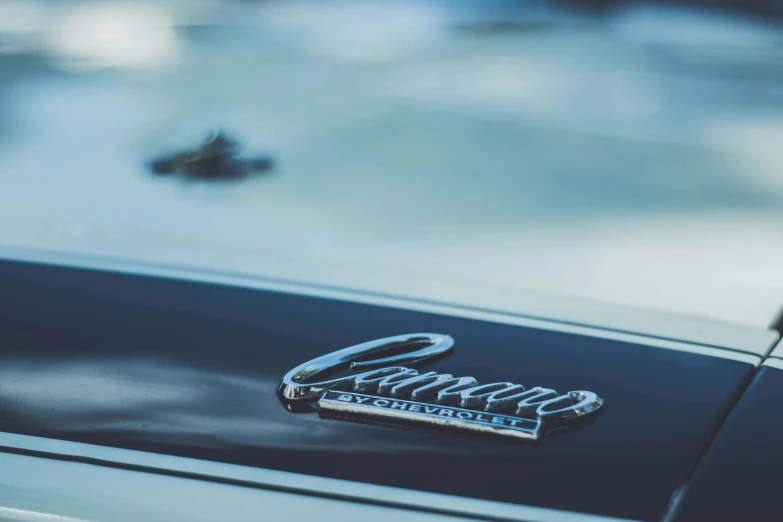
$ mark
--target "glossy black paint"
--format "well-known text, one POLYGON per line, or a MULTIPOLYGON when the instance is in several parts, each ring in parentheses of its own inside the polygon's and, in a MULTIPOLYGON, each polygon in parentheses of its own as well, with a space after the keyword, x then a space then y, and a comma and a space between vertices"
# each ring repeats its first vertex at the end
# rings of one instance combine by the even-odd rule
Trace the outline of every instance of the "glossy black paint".
POLYGON ((199 458, 459 495, 644 520, 659 520, 673 493, 688 475, 733 398, 752 373, 750 364, 604 339, 391 308, 218 285, 13 262, 0 262, 0 430, 199 458), (456 340, 455 353, 426 367, 456 375, 473 375, 481 382, 506 381, 550 387, 562 392, 588 388, 606 399, 604 411, 590 422, 551 436, 537 444, 470 438, 460 435, 359 424, 286 411, 274 393, 283 373, 310 358, 363 341, 417 330, 451 334, 456 340))
POLYGON ((778 522, 783 520, 783 504, 780 499, 783 488, 782 476, 783 460, 783 370, 764 366, 760 370, 718 434, 689 485, 674 518, 674 522, 726 522, 730 521, 765 522, 778 522))

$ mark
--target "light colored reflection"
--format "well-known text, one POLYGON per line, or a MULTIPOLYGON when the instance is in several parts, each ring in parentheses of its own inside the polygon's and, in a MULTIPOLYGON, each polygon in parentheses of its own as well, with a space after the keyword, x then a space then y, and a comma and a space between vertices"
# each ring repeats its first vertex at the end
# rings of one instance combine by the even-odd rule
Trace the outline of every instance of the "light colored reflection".
POLYGON ((56 514, 45 513, 31 510, 14 508, 0 506, 0 521, 5 522, 89 522, 81 518, 77 518, 56 514))
MULTIPOLYGON (((154 522, 217 522, 300 521, 313 519, 315 513, 319 522, 371 521, 376 522, 453 522, 456 517, 333 499, 304 494, 222 484, 218 481, 196 480, 163 474, 149 473, 89 464, 6 453, 0 453, 0 521, 5 522, 154 522)), ((294 492, 310 487, 317 491, 330 491, 352 488, 331 479, 282 474, 268 470, 244 470, 248 476, 265 481, 280 481, 291 485, 294 492)), ((438 505, 442 497, 433 499, 411 490, 394 489, 394 499, 401 505, 438 505)), ((170 457, 159 457, 153 454, 144 454, 145 463, 166 468, 171 462, 170 457)), ((369 485, 362 485, 367 496, 388 497, 390 488, 369 485)), ((540 519, 538 513, 548 511, 540 508, 523 508, 526 515, 540 519)), ((200 467, 208 474, 224 467, 201 462, 200 467)), ((487 509, 485 505, 472 509, 467 499, 465 511, 469 513, 487 509)), ((554 516, 561 521, 563 512, 558 510, 554 516)), ((497 509, 504 517, 506 506, 497 509)), ((116 455, 115 450, 108 449, 109 453, 116 455)), ((135 463, 132 457, 125 462, 135 463)))
POLYGON ((656 78, 632 71, 620 71, 613 74, 611 81, 611 95, 616 107, 619 112, 632 117, 647 117, 652 115, 661 108, 661 96, 659 92, 656 78))
MULTIPOLYGON (((729 118, 716 118, 712 125, 703 129, 702 139, 720 150, 731 149, 738 152, 743 172, 750 180, 763 183, 771 193, 783 193, 783 139, 783 114, 758 114, 751 116, 746 115, 729 118)), ((783 98, 783 88, 781 88, 781 98, 783 98)))
POLYGON ((552 16, 523 2, 513 11, 492 10, 491 2, 341 2, 209 2, 195 24, 178 3, 76 3, 15 18, 16 35, 32 27, 55 28, 56 57, 94 68, 52 75, 45 59, 21 53, 0 63, 9 81, 0 86, 0 243, 224 270, 431 299, 498 308, 497 288, 507 295, 554 294, 766 328, 783 305, 783 271, 775 269, 783 257, 783 148, 783 111, 779 27, 741 17, 647 6, 616 11, 602 20, 552 16), (225 128, 250 149, 271 153, 280 166, 272 176, 233 185, 169 183, 149 175, 144 163, 159 154, 190 147, 215 126, 225 128), (142 68, 181 58, 177 68, 140 86, 125 75, 95 74, 95 67, 142 68), (483 301, 465 287, 489 289, 483 301))
POLYGON ((495 56, 468 56, 442 62, 431 62, 397 69, 388 80, 387 89, 391 96, 417 100, 436 105, 447 104, 453 108, 471 111, 521 112, 532 109, 550 110, 562 107, 570 103, 573 75, 569 70, 543 60, 514 56, 510 53, 502 52, 495 56))
MULTIPOLYGON (((85 435, 131 433, 135 441, 163 442, 172 437, 184 444, 203 445, 206 437, 210 448, 309 448, 315 446, 340 451, 362 450, 381 452, 403 449, 398 443, 389 444, 399 436, 392 429, 369 436, 354 424, 346 424, 342 421, 319 420, 316 412, 297 414, 287 411, 276 397, 281 376, 231 373, 192 367, 164 359, 130 357, 113 360, 87 359, 46 363, 39 360, 3 360, 0 375, 0 402, 4 411, 9 412, 14 421, 27 425, 57 426, 57 430, 74 436, 85 435)), ((423 448, 415 445, 405 450, 416 451, 423 448)))
POLYGON ((153 3, 140 1, 136 2, 94 2, 72 5, 51 21, 50 45, 61 58, 65 66, 90 69, 99 68, 157 69, 173 65, 179 57, 179 47, 172 25, 172 21, 166 11, 153 3))
POLYGON ((15 35, 34 32, 41 29, 42 21, 45 15, 44 11, 44 7, 38 0, 3 0, 0 4, 0 34, 11 35, 15 35))
POLYGON ((341 61, 362 62, 385 61, 415 52, 440 36, 444 17, 433 4, 409 1, 391 2, 368 2, 346 1, 328 2, 295 0, 290 2, 275 2, 262 11, 262 21, 274 28, 283 28, 299 32, 310 51, 341 61))

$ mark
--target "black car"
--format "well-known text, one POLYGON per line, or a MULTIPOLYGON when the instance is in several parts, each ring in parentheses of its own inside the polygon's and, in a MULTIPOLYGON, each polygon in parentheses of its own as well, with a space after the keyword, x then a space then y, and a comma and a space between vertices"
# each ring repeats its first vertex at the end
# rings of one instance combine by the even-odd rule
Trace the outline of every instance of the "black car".
POLYGON ((729 3, 348 1, 0 2, 0 521, 93 521, 397 520, 746 522, 783 520, 777 494, 783 473, 783 347, 777 347, 783 301, 783 96, 781 10, 772 2, 729 3))

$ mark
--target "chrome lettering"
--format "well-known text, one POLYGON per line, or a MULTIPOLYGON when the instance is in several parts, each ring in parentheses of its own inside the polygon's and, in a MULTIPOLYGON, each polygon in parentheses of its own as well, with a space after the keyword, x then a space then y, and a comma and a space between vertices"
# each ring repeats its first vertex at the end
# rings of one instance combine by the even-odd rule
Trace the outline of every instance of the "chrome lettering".
POLYGON ((407 374, 412 371, 416 371, 403 367, 400 366, 396 367, 388 367, 370 371, 354 376, 352 389, 357 392, 373 393, 377 391, 379 384, 388 378, 398 374, 407 374))
POLYGON ((525 396, 525 387, 518 384, 516 384, 506 388, 498 390, 486 397, 486 404, 484 408, 487 411, 496 411, 516 407, 517 403, 525 396))
POLYGON ((450 336, 425 333, 395 336, 356 345, 311 360, 288 372, 279 386, 278 392, 284 401, 313 401, 320 397, 319 404, 354 403, 341 406, 348 412, 366 411, 374 407, 386 410, 378 416, 398 416, 407 419, 417 416, 408 413, 452 418, 438 421, 439 425, 453 427, 462 422, 483 425, 485 431, 492 425, 527 431, 526 423, 536 425, 535 433, 544 425, 552 425, 564 422, 595 412, 602 407, 603 400, 593 392, 580 390, 561 395, 551 388, 535 387, 527 391, 523 385, 508 382, 480 383, 471 376, 456 377, 431 371, 421 374, 415 369, 392 364, 421 362, 451 350, 454 342, 450 336), (319 375, 343 371, 347 369, 364 371, 317 382, 309 382, 319 375), (505 409, 519 417, 536 417, 536 420, 489 414, 485 412, 503 412, 505 409), (381 395, 392 399, 360 395, 355 392, 381 395), (472 411, 437 406, 452 404, 472 411), (432 405, 412 402, 405 399, 428 402, 432 405))
POLYGON ((413 369, 406 369, 406 372, 399 372, 384 378, 378 383, 377 392, 383 395, 390 395, 393 388, 401 382, 418 376, 418 372, 413 369))
POLYGON ((344 418, 354 416, 362 416, 375 422, 388 422, 408 425, 412 422, 416 424, 436 428, 455 430, 477 434, 497 435, 525 440, 538 440, 542 433, 542 422, 526 419, 515 419, 500 415, 493 415, 491 421, 479 421, 474 417, 484 415, 474 412, 455 408, 433 407, 434 414, 421 413, 420 409, 424 404, 403 400, 395 401, 378 399, 379 407, 371 403, 356 407, 359 394, 349 393, 354 396, 353 405, 339 400, 340 392, 328 391, 319 399, 319 408, 322 415, 335 415, 344 418), (399 410, 407 409, 405 415, 399 410))
POLYGON ((316 358, 299 365, 288 372, 283 378, 278 390, 279 396, 289 401, 309 401, 317 399, 328 389, 344 389, 357 376, 353 375, 318 382, 307 382, 312 378, 322 373, 343 368, 358 369, 369 369, 396 363, 409 363, 420 362, 447 352, 453 348, 454 341, 450 336, 431 333, 415 333, 384 338, 348 347, 316 358), (397 353, 401 347, 412 347, 410 352, 397 353), (379 357, 388 352, 396 352, 393 356, 379 357))
POLYGON ((536 411, 538 417, 543 423, 550 424, 560 423, 594 412, 602 406, 603 400, 594 393, 587 391, 572 391, 567 394, 545 402, 539 405, 536 411), (560 406, 554 410, 548 408, 560 406))
POLYGON ((414 400, 424 400, 429 397, 437 394, 439 390, 450 385, 454 379, 451 374, 435 374, 431 380, 429 375, 424 383, 411 391, 411 398, 414 400))
POLYGON ((408 378, 398 382, 388 393, 393 397, 402 397, 410 394, 415 401, 419 396, 420 389, 427 385, 451 378, 450 374, 437 374, 434 370, 426 373, 408 378))
POLYGON ((538 387, 535 387, 520 395, 520 397, 525 397, 517 403, 516 415, 521 416, 529 415, 535 412, 540 404, 558 396, 557 392, 555 390, 538 387))
POLYGON ((459 403, 461 392, 466 389, 478 385, 478 381, 472 377, 462 377, 458 378, 454 378, 439 384, 444 385, 437 394, 437 402, 446 404, 459 403))
POLYGON ((493 383, 476 386, 465 390, 460 393, 460 398, 459 402, 462 407, 483 407, 486 405, 488 398, 498 392, 514 386, 512 383, 504 382, 499 383, 493 383))

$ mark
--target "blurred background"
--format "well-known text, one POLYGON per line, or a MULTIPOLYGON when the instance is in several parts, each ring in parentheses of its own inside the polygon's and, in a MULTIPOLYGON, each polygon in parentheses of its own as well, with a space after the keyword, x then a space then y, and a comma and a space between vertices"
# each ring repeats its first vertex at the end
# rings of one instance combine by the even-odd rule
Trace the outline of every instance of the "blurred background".
POLYGON ((633 2, 629 1, 459 0, 80 1, 0 0, 0 244, 220 270, 377 292, 491 305, 494 299, 471 289, 491 289, 513 301, 515 292, 567 297, 757 327, 769 327, 783 304, 783 4, 777 0, 633 2))

